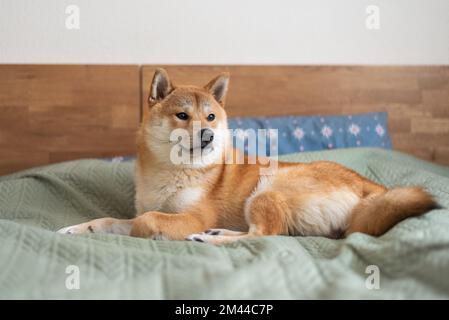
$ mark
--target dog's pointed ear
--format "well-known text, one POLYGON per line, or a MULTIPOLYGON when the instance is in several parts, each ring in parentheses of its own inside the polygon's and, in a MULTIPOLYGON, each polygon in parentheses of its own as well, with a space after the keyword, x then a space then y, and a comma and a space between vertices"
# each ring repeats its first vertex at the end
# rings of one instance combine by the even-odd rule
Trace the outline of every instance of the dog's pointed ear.
POLYGON ((224 106, 225 99, 228 88, 229 81, 230 75, 228 72, 223 72, 210 81, 205 87, 206 90, 213 95, 215 99, 223 106, 224 106))
POLYGON ((166 71, 161 68, 157 68, 153 77, 153 78, 150 90, 149 101, 150 105, 151 105, 165 98, 174 88, 172 84, 166 71))

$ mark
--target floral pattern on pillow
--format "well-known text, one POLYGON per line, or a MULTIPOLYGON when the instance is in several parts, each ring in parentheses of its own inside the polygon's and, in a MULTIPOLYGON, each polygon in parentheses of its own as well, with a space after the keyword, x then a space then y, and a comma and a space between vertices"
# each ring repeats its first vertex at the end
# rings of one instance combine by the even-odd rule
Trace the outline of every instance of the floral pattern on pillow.
POLYGON ((293 116, 271 117, 237 117, 229 119, 229 128, 233 129, 234 141, 235 145, 244 146, 245 151, 248 151, 248 143, 244 140, 248 138, 247 129, 265 129, 266 135, 266 148, 269 149, 269 146, 277 146, 277 152, 279 155, 297 152, 312 151, 329 149, 361 147, 375 147, 391 149, 391 142, 387 126, 387 113, 383 112, 369 113, 348 115, 328 116, 293 116))

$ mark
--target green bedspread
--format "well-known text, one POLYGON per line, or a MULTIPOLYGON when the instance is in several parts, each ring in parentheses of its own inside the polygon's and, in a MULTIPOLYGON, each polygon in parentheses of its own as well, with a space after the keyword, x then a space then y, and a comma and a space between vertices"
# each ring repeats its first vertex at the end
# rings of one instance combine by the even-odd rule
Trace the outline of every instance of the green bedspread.
MULTIPOLYGON (((195 242, 179 241, 155 241, 122 236, 94 234, 78 236, 62 235, 53 232, 61 227, 83 222, 95 218, 108 216, 125 218, 133 216, 133 162, 113 163, 100 160, 79 160, 33 169, 0 178, 0 298, 78 298, 223 299, 241 299, 386 298, 390 299, 415 298, 449 298, 449 210, 443 209, 435 210, 419 218, 408 219, 395 227, 382 237, 377 238, 355 233, 345 240, 334 240, 318 237, 268 237, 247 240, 220 247, 195 242), (378 266, 380 274, 379 290, 366 285, 367 267, 371 265, 378 266), (80 289, 66 289, 66 279, 73 276, 71 265, 79 267, 80 289)), ((348 166, 368 177, 389 186, 402 185, 423 185, 436 197, 444 208, 449 207, 449 168, 435 165, 395 152, 372 149, 355 149, 297 154, 284 157, 288 161, 334 160, 348 166)))

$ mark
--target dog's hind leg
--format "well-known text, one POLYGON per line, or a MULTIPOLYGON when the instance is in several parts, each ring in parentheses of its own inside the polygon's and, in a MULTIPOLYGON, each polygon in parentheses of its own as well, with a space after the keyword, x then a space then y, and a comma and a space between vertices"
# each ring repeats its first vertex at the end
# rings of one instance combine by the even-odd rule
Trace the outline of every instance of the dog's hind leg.
POLYGON ((247 201, 245 208, 245 217, 249 226, 249 230, 248 234, 251 236, 278 235, 288 235, 287 218, 290 214, 290 209, 285 198, 281 192, 273 191, 266 191, 252 196, 247 201))
POLYGON ((290 211, 285 199, 280 192, 268 191, 253 196, 248 199, 245 208, 245 216, 250 229, 247 233, 234 231, 223 229, 211 229, 199 234, 192 234, 185 239, 187 240, 217 244, 231 243, 235 241, 258 236, 288 234, 286 219, 290 211))

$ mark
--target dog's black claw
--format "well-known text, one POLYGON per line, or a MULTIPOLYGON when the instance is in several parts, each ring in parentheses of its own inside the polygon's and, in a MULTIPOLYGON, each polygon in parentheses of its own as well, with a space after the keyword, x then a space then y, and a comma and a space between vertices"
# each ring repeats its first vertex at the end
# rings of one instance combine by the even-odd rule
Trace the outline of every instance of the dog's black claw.
POLYGON ((199 242, 203 242, 205 241, 197 237, 194 237, 193 240, 199 242))
POLYGON ((219 235, 220 231, 214 230, 216 231, 209 229, 205 231, 206 234, 211 235, 219 235))

